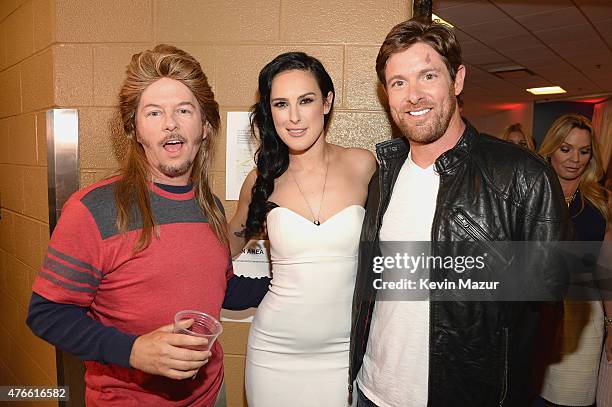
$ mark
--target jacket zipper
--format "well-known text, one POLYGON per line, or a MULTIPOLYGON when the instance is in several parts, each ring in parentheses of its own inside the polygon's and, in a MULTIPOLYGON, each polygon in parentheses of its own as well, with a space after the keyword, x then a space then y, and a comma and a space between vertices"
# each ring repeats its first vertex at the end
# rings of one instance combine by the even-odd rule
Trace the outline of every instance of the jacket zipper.
POLYGON ((452 214, 452 218, 456 220, 459 225, 477 242, 484 244, 488 249, 494 253, 507 264, 511 263, 502 252, 496 248, 490 237, 482 230, 480 226, 475 223, 462 209, 456 209, 452 214))
POLYGON ((504 332, 504 365, 503 376, 502 389, 501 398, 499 404, 500 407, 502 407, 506 399, 508 386, 507 387, 508 375, 508 341, 509 337, 508 332, 508 327, 503 328, 504 332))

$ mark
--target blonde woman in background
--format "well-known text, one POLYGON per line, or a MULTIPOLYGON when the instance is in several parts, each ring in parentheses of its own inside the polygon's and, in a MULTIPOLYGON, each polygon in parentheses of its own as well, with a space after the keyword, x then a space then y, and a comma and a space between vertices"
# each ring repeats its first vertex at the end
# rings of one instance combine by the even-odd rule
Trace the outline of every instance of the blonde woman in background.
MULTIPOLYGON (((585 116, 570 114, 563 116, 556 120, 546 134, 539 152, 544 158, 548 160, 558 175, 574 228, 576 241, 603 241, 609 225, 609 215, 607 191, 599 182, 603 177, 604 172, 601 163, 597 141, 594 137, 591 123, 585 116)), ((598 372, 604 334, 604 310, 600 301, 567 301, 563 303, 564 311, 560 342, 560 355, 556 355, 555 362, 547 366, 540 394, 550 405, 571 406, 590 406, 594 405, 597 388, 598 372)), ((608 336, 605 347, 608 361, 612 360, 611 340, 608 336)), ((611 302, 606 300, 605 305, 608 316, 612 316, 611 302)))
POLYGON ((501 139, 508 141, 521 146, 530 150, 531 151, 535 151, 535 144, 532 137, 528 135, 524 132, 521 123, 514 123, 509 125, 505 128, 503 133, 501 139))

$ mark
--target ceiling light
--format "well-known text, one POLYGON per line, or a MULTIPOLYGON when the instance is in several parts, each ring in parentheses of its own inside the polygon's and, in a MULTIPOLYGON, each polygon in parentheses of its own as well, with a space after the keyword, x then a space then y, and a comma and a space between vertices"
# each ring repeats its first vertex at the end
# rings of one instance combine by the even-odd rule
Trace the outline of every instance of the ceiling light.
POLYGON ((566 93, 566 91, 562 88, 558 86, 552 86, 548 87, 546 87, 530 88, 525 90, 535 95, 542 95, 557 94, 566 93))
POLYGON ((454 28, 454 26, 450 23, 446 21, 440 17, 435 14, 432 14, 432 22, 435 22, 441 24, 446 25, 452 28, 454 28))

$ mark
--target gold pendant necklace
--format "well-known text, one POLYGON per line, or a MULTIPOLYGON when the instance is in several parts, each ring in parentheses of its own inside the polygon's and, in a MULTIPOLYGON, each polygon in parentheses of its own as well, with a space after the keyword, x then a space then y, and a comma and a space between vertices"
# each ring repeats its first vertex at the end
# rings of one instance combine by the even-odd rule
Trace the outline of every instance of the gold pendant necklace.
POLYGON ((568 197, 564 197, 568 208, 570 207, 576 196, 578 192, 578 189, 576 189, 576 190, 572 195, 568 197))
POLYGON ((319 204, 318 212, 315 218, 312 208, 302 190, 291 170, 288 171, 294 181, 310 212, 313 219, 313 223, 318 226, 322 225, 321 224, 320 219, 320 215, 326 187, 326 183, 329 165, 329 159, 327 156, 326 168, 323 186, 322 195, 319 204))

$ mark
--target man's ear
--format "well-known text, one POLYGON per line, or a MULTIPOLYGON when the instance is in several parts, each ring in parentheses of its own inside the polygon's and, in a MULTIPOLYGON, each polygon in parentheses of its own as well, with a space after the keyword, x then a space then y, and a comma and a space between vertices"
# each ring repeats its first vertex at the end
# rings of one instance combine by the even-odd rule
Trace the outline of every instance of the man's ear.
POLYGON ((457 70, 454 83, 454 90, 455 96, 458 96, 462 91, 463 90, 466 71, 466 69, 464 65, 460 65, 457 70))
POLYGON ((204 140, 207 138, 208 134, 208 130, 210 126, 210 124, 206 121, 203 125, 202 134, 202 138, 200 139, 204 140))

